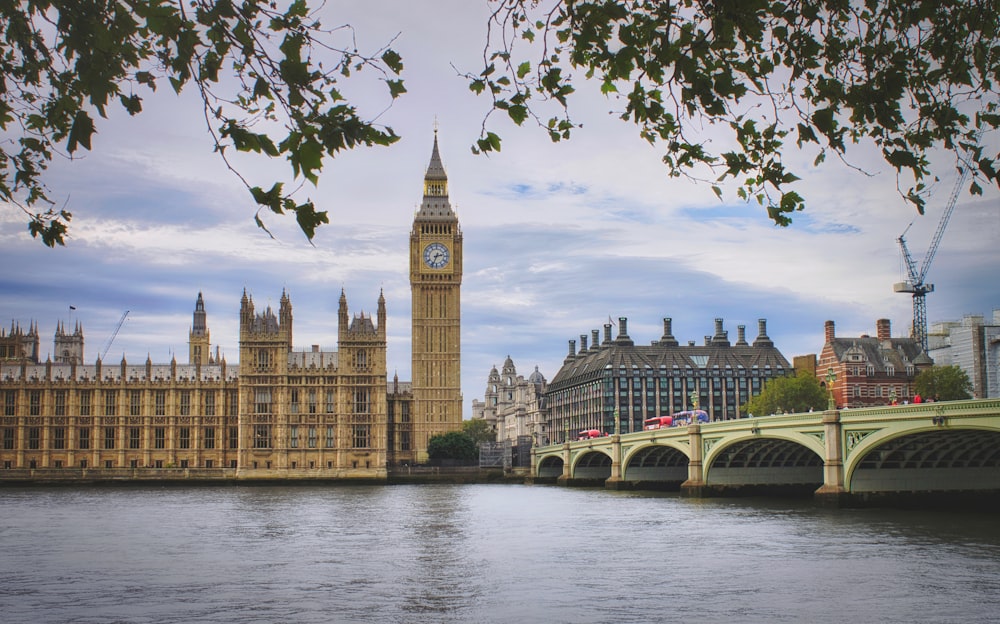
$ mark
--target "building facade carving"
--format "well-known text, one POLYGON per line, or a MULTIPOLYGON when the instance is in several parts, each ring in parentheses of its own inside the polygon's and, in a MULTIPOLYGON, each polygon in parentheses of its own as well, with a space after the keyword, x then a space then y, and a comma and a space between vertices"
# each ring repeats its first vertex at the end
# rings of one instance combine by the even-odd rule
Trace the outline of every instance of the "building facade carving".
POLYGON ((488 376, 484 401, 472 400, 472 417, 483 419, 496 434, 496 442, 508 441, 512 445, 516 445, 527 435, 535 446, 549 444, 548 412, 545 394, 548 386, 547 381, 537 366, 527 378, 518 374, 512 358, 508 355, 502 367, 502 374, 494 365, 488 376))

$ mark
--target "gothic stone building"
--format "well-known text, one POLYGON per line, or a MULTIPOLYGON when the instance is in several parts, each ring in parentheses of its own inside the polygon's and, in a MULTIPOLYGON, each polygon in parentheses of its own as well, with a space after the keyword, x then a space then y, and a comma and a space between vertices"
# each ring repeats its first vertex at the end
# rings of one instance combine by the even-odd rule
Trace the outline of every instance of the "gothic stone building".
POLYGON ((0 465, 0 478, 337 478, 384 479, 392 465, 426 462, 429 437, 461 427, 460 360, 460 288, 462 273, 462 234, 448 198, 447 180, 435 135, 432 157, 425 176, 423 202, 415 216, 410 239, 410 277, 413 300, 413 382, 386 379, 386 302, 380 294, 375 315, 349 315, 346 294, 341 290, 338 307, 338 350, 294 350, 292 303, 283 291, 278 310, 257 311, 252 298, 244 290, 239 313, 239 365, 229 365, 218 353, 212 354, 203 297, 199 292, 189 336, 189 363, 131 364, 124 357, 119 364, 84 364, 83 330, 78 324, 70 334, 60 322, 55 335, 55 358, 40 362, 38 329, 34 324, 26 331, 15 325, 0 334, 0 465))
POLYGON ((0 365, 0 394, 3 410, 0 422, 0 466, 4 469, 77 469, 84 472, 108 471, 119 476, 138 469, 183 469, 185 477, 240 477, 303 476, 385 478, 388 463, 386 401, 385 300, 380 296, 376 323, 363 313, 349 320, 346 296, 341 292, 338 314, 338 351, 297 351, 292 348, 292 304, 286 292, 282 294, 277 315, 269 308, 257 314, 252 298, 244 292, 240 314, 240 365, 233 366, 209 353, 203 298, 199 293, 190 337, 188 364, 129 363, 123 358, 119 364, 62 362, 5 362, 0 365))

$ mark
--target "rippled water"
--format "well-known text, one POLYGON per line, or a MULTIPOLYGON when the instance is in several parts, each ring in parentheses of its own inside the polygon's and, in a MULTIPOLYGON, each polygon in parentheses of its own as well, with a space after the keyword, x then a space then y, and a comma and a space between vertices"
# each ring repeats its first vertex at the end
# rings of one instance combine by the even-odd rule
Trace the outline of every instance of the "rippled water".
POLYGON ((995 622, 1000 620, 1000 516, 988 514, 875 510, 825 510, 804 502, 733 499, 690 500, 673 495, 510 485, 350 487, 121 487, 0 489, 0 619, 5 622, 361 622, 547 622, 995 622))

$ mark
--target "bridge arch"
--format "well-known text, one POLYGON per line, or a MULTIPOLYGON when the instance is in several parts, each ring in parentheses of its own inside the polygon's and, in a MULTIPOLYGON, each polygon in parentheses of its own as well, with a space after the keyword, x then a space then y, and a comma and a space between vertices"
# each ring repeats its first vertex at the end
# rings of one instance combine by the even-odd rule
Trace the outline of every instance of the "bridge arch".
MULTIPOLYGON (((989 427, 951 427, 929 426, 909 431, 885 430, 863 437, 849 452, 849 458, 845 465, 845 488, 852 493, 877 492, 1000 490, 1000 430, 989 427)), ((853 441, 849 435, 848 445, 853 441)))
POLYGON ((756 434, 728 440, 711 448, 704 460, 704 483, 710 487, 730 487, 771 488, 776 486, 802 488, 804 492, 812 492, 824 483, 824 469, 823 448, 818 439, 800 434, 768 436, 756 434))
POLYGON ((578 454, 573 461, 571 473, 573 479, 588 480, 592 480, 596 479, 605 480, 611 477, 612 471, 612 457, 602 450, 589 449, 578 454))
POLYGON ((688 449, 680 445, 670 444, 648 444, 631 448, 622 461, 622 480, 631 482, 649 484, 661 484, 666 487, 678 486, 688 478, 689 459, 688 449))
POLYGON ((537 475, 540 478, 558 478, 562 476, 564 468, 564 463, 562 457, 555 455, 550 455, 543 458, 538 464, 537 475))

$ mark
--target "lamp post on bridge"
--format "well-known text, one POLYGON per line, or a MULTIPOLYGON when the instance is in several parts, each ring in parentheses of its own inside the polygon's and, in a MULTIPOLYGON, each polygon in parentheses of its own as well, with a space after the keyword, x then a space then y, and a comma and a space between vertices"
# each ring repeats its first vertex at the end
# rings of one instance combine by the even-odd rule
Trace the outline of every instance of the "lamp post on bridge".
POLYGON ((829 396, 828 403, 828 409, 832 410, 836 409, 836 403, 833 391, 836 378, 836 374, 833 367, 829 367, 826 379, 829 396))

